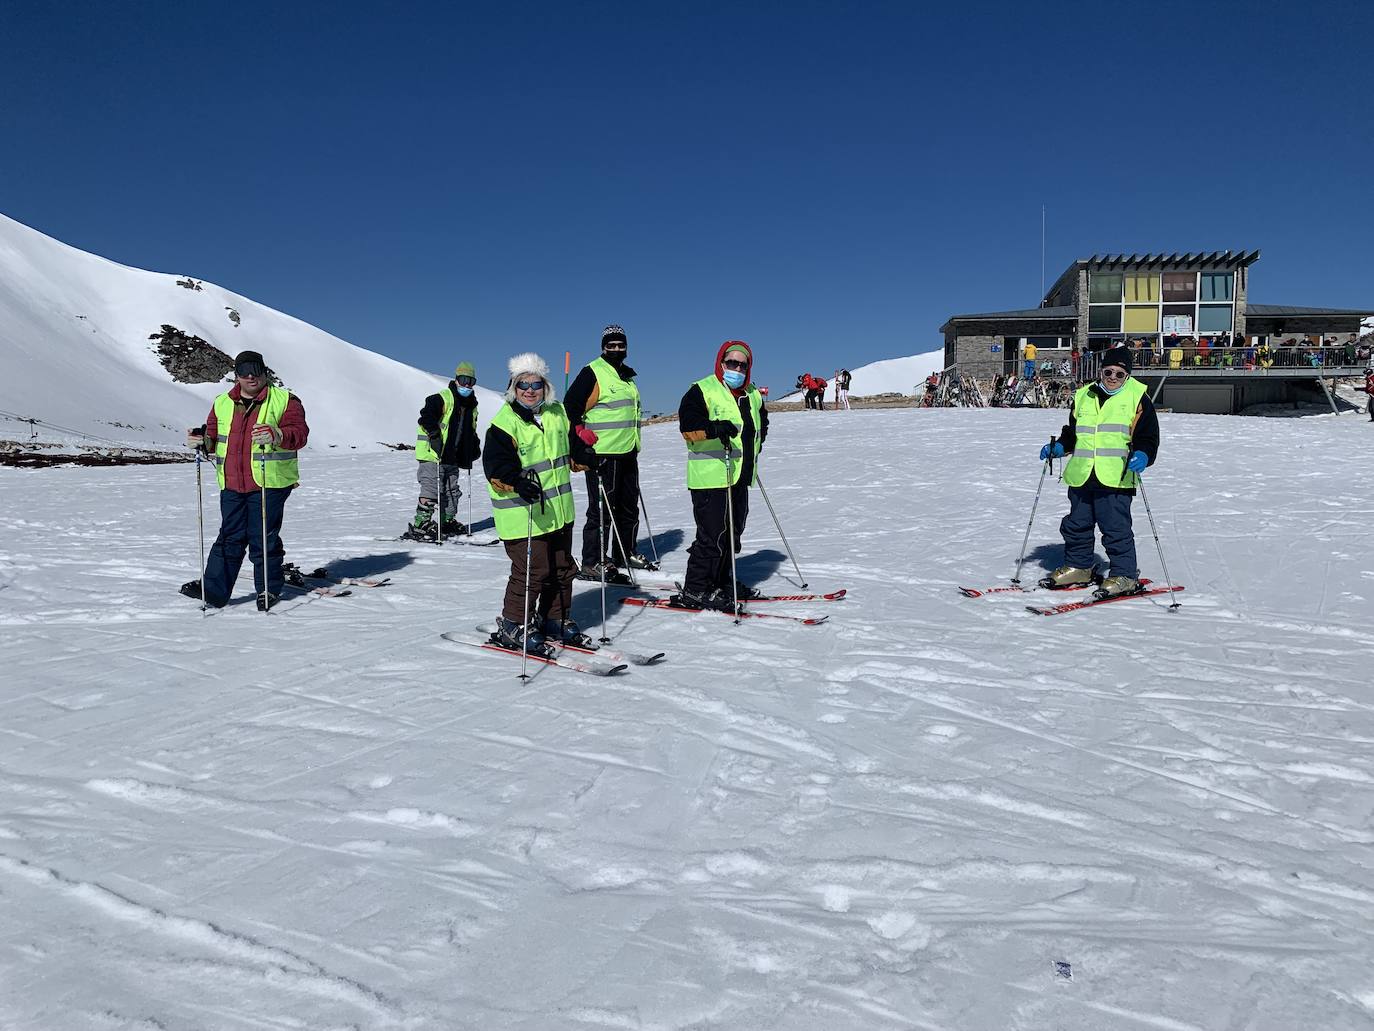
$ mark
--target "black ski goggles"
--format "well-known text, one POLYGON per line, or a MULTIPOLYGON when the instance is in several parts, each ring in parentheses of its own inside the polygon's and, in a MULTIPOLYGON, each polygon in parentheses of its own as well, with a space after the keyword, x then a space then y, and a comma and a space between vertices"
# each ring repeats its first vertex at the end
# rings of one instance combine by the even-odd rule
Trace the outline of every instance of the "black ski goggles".
POLYGON ((457 385, 470 387, 475 386, 476 380, 474 376, 456 376, 457 385))
POLYGON ((235 376, 243 378, 254 377, 259 378, 263 377, 266 371, 263 365, 257 362, 249 362, 239 363, 235 368, 235 376))

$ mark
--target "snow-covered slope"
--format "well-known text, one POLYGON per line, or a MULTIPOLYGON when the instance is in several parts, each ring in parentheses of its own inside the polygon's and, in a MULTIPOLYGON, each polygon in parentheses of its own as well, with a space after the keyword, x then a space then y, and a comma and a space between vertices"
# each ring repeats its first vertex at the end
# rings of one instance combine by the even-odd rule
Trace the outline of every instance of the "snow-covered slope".
MULTIPOLYGON (((290 560, 394 581, 341 599, 293 597, 267 616, 254 610, 247 568, 232 606, 206 617, 175 589, 197 566, 192 470, 183 467, 0 473, 0 1029, 319 1028, 504 1031, 1243 1031, 1366 1031, 1374 1025, 1374 704, 1369 681, 1374 575, 1367 421, 1351 415, 1279 421, 1165 414, 1148 496, 1172 577, 1188 586, 1177 613, 1150 597, 1046 619, 1023 610, 1043 595, 961 598, 954 585, 991 585, 1010 577, 1041 473, 1035 454, 1062 411, 901 408, 827 420, 783 412, 774 421, 760 471, 812 589, 850 588, 840 603, 770 605, 768 612, 829 614, 821 627, 620 607, 609 591, 612 648, 667 651, 666 661, 605 680, 538 666, 524 684, 511 657, 442 645, 438 634, 492 619, 510 567, 503 549, 376 543, 411 514, 415 486, 393 455, 330 452, 307 457, 282 531, 290 560), (854 461, 878 443, 898 460, 854 461)), ((682 574, 692 525, 677 427, 649 427, 641 481, 667 580, 682 574)), ((739 564, 744 581, 787 593, 796 577, 756 491, 739 564)), ((1058 563, 1064 490, 1046 483, 1031 537, 1026 577, 1058 563)), ((602 617, 597 586, 578 582, 572 612, 595 636, 602 617)), ((1142 502, 1135 503, 1142 572, 1164 579, 1142 502)), ((477 520, 491 512, 478 480, 477 520)))
MULTIPOLYGON (((414 442, 414 422, 421 403, 444 379, 350 344, 308 324, 206 281, 198 291, 175 285, 180 276, 139 270, 82 252, 0 214, 0 411, 140 447, 180 447, 186 427, 201 423, 223 383, 187 384, 174 382, 150 347, 149 336, 166 324, 206 340, 231 356, 246 349, 259 351, 285 384, 302 398, 311 428, 311 448, 341 447, 380 450, 380 443, 414 442), (238 312, 239 326, 230 320, 230 310, 238 312)), ((0 439, 28 439, 30 427, 0 416, 0 439)), ((479 378, 505 388, 505 369, 478 369, 479 378)), ((73 443, 77 438, 39 425, 39 439, 73 443)), ((480 388, 484 419, 496 414, 496 396, 480 388)))
MULTIPOLYGON (((887 393, 916 394, 922 382, 931 372, 940 372, 944 367, 944 352, 942 348, 912 356, 880 360, 851 370, 850 397, 860 397, 887 393)), ((833 381, 835 369, 812 370, 812 372, 828 381, 826 396, 827 404, 834 395, 833 381)), ((772 400, 800 400, 804 394, 799 391, 791 391, 772 400)))

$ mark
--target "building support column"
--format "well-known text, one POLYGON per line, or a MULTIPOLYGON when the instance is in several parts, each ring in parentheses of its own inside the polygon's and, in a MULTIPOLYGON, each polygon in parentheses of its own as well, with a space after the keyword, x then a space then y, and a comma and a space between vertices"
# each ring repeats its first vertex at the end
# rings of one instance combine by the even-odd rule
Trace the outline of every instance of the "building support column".
POLYGON ((1163 386, 1168 377, 1168 373, 1167 371, 1163 373, 1159 382, 1152 393, 1151 398, 1152 403, 1157 403, 1162 392, 1163 386))
POLYGON ((1330 390, 1327 386, 1323 377, 1319 376, 1317 380, 1326 396, 1334 414, 1338 415, 1340 414, 1330 390))

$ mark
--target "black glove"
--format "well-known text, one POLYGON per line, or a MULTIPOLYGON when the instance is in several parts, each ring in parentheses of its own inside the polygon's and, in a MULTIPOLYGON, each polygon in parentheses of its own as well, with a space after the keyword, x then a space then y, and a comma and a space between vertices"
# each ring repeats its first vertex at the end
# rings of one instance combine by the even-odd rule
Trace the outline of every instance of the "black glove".
POLYGON ((579 440, 574 439, 571 449, 571 460, 577 464, 589 468, 596 468, 599 464, 599 458, 594 448, 587 445, 579 440))
POLYGON ((517 479, 514 485, 515 491, 520 498, 528 504, 533 504, 543 498, 542 488, 538 480, 527 474, 517 479))
POLYGON ((713 420, 708 423, 707 432, 708 437, 728 444, 738 432, 736 425, 729 420, 713 420))
POLYGON ((440 455, 442 451, 442 438, 440 434, 436 432, 432 432, 427 435, 429 445, 436 455, 440 455))

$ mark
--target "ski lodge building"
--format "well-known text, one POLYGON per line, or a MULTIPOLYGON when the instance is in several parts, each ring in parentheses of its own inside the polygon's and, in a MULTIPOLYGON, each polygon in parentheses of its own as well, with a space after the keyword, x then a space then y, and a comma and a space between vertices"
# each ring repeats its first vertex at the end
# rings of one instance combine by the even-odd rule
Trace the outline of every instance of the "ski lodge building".
POLYGON ((1077 260, 1060 275, 1037 308, 951 316, 943 326, 946 368, 989 381, 1001 374, 1019 374, 1026 344, 1034 344, 1038 361, 1060 363, 1071 358, 1079 380, 1093 378, 1101 351, 1125 343, 1135 351, 1135 376, 1147 383, 1156 402, 1175 411, 1229 414, 1256 403, 1330 399, 1327 379, 1363 375, 1365 361, 1354 354, 1362 320, 1374 311, 1252 304, 1248 298, 1248 271, 1261 252, 1256 251, 1107 255, 1077 260))

